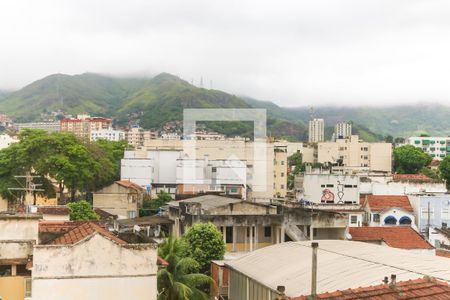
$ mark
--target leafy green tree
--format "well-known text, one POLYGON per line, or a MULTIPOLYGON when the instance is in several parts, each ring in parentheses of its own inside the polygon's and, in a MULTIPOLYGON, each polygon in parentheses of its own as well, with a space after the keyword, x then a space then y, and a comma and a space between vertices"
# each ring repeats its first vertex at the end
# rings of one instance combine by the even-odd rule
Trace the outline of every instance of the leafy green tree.
POLYGON ((384 140, 386 143, 393 143, 394 141, 394 140, 393 136, 389 135, 385 137, 384 140))
POLYGON ((441 162, 439 166, 439 170, 441 178, 447 181, 447 186, 448 188, 450 185, 450 156, 446 156, 441 162))
POLYGON ((120 161, 127 143, 102 141, 92 143, 79 139, 72 134, 62 132, 50 134, 42 130, 23 130, 19 136, 20 141, 7 148, 0 150, 0 194, 4 197, 12 200, 18 195, 13 195, 7 188, 18 184, 14 180, 14 175, 20 175, 28 173, 41 176, 40 181, 47 189, 43 194, 52 195, 50 179, 55 179, 63 196, 66 187, 69 191, 73 201, 78 191, 87 193, 110 184, 119 178, 120 172, 120 161))
POLYGON ((295 153, 288 157, 288 165, 291 170, 293 166, 294 168, 290 174, 288 176, 287 183, 288 189, 292 190, 294 188, 294 184, 295 176, 299 174, 302 170, 302 154, 300 153, 295 153))
POLYGON ((81 200, 81 201, 68 203, 68 206, 70 210, 70 221, 87 220, 97 220, 100 218, 99 217, 95 212, 92 207, 87 201, 83 200, 81 200))
POLYGON ((181 239, 177 239, 173 237, 168 237, 160 247, 159 250, 159 256, 166 260, 169 264, 166 268, 159 270, 157 275, 158 295, 158 300, 191 300, 189 299, 207 300, 208 296, 202 289, 202 287, 213 284, 214 285, 212 278, 204 274, 199 273, 199 264, 195 259, 188 257, 183 257, 183 252, 185 247, 184 243, 181 239))
POLYGON ((198 223, 190 228, 183 237, 183 239, 186 243, 186 256, 194 258, 199 263, 201 272, 204 273, 209 274, 210 270, 210 264, 212 260, 219 260, 223 259, 225 252, 225 245, 222 234, 213 223, 198 223))
POLYGON ((394 155, 394 167, 396 172, 406 174, 417 174, 420 170, 426 166, 432 161, 432 157, 426 153, 425 153, 419 148, 417 148, 412 145, 406 145, 394 149, 393 153, 394 155))
POLYGON ((162 206, 173 200, 169 193, 162 191, 160 191, 155 199, 152 199, 144 200, 143 204, 143 208, 140 211, 140 216, 148 216, 157 213, 162 206))

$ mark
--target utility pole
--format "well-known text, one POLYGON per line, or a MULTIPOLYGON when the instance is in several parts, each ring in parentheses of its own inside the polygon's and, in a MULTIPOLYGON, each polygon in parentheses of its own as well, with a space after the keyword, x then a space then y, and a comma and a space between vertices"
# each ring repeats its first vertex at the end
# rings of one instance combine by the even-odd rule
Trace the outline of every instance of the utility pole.
POLYGON ((429 242, 430 238, 430 203, 428 200, 427 216, 427 239, 429 242))
POLYGON ((18 175, 13 177, 20 183, 18 179, 21 178, 25 178, 26 182, 25 183, 25 187, 13 188, 8 188, 8 190, 13 191, 24 191, 25 193, 24 197, 22 200, 22 204, 35 204, 34 193, 40 191, 46 191, 43 189, 38 187, 42 186, 42 184, 37 184, 33 183, 33 178, 39 178, 42 176, 34 176, 27 172, 26 175, 18 175), (28 202, 27 198, 31 195, 32 199, 33 200, 29 201, 28 202))

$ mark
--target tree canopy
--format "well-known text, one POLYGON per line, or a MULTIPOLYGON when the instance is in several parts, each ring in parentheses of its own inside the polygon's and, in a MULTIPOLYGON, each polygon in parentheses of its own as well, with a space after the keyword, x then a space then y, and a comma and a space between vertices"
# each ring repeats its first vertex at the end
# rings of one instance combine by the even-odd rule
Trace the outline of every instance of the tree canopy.
POLYGON ((63 132, 51 133, 41 130, 26 129, 19 134, 19 142, 11 145, 7 148, 0 150, 0 193, 2 197, 12 200, 16 197, 8 188, 19 185, 14 176, 29 173, 42 176, 37 181, 44 184, 45 191, 42 193, 47 196, 55 193, 50 183, 52 180, 56 181, 61 192, 67 188, 70 192, 72 200, 75 200, 76 192, 87 193, 110 184, 120 176, 120 160, 127 145, 125 142, 113 142, 104 140, 93 142, 81 140, 72 134, 63 132))
POLYGON ((422 151, 423 150, 412 145, 406 145, 394 149, 393 153, 394 155, 394 168, 397 173, 408 174, 416 174, 423 168, 428 165, 432 161, 432 157, 426 153, 422 151))
POLYGON ((158 213, 160 207, 173 200, 169 193, 162 191, 160 191, 155 199, 148 199, 144 200, 142 208, 140 211, 140 216, 147 216, 152 215, 158 213))
POLYGON ((186 255, 195 259, 199 263, 201 272, 209 274, 210 270, 210 264, 212 260, 219 260, 223 259, 225 252, 225 245, 222 234, 213 223, 198 223, 190 228, 183 237, 186 244, 186 250, 185 248, 186 255))
POLYGON ((439 166, 439 170, 441 178, 447 181, 447 186, 449 186, 450 180, 450 156, 446 156, 441 162, 439 166))
POLYGON ((92 207, 87 201, 83 200, 81 200, 81 201, 68 203, 68 206, 70 210, 70 221, 87 220, 97 220, 100 218, 99 217, 95 212, 92 207))
POLYGON ((214 284, 212 278, 204 274, 199 273, 200 266, 196 260, 190 257, 184 257, 183 254, 185 245, 183 240, 172 237, 168 237, 160 247, 159 250, 158 255, 164 259, 169 263, 167 267, 159 270, 157 275, 158 295, 158 300, 188 300, 192 299, 205 300, 209 299, 208 294, 203 291, 204 288, 214 284))

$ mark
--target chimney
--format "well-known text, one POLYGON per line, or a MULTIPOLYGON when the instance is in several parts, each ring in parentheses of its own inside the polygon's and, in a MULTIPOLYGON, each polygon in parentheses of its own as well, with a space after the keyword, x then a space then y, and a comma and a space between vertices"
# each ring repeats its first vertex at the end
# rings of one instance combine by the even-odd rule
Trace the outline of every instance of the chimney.
POLYGON ((312 271, 311 290, 311 296, 314 297, 317 295, 317 258, 318 248, 319 244, 317 242, 313 242, 311 243, 312 251, 312 271))
POLYGON ((285 292, 285 286, 277 286, 277 295, 276 300, 284 300, 286 299, 285 292))
POLYGON ((391 280, 389 284, 390 287, 395 287, 396 285, 396 276, 395 274, 391 274, 391 280))

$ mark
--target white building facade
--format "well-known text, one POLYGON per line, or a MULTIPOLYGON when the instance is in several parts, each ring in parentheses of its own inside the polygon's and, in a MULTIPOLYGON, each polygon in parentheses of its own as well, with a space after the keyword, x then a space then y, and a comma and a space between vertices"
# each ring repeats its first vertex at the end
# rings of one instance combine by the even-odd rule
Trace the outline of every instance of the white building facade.
POLYGON ((450 152, 450 137, 410 137, 408 140, 409 144, 421 149, 426 153, 430 155, 433 159, 440 160, 447 156, 450 152))
POLYGON ((324 119, 317 119, 315 118, 309 121, 309 130, 308 141, 311 143, 323 142, 324 140, 324 132, 325 126, 324 119))

